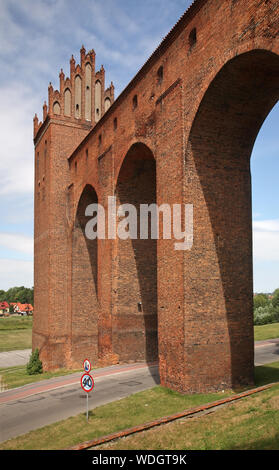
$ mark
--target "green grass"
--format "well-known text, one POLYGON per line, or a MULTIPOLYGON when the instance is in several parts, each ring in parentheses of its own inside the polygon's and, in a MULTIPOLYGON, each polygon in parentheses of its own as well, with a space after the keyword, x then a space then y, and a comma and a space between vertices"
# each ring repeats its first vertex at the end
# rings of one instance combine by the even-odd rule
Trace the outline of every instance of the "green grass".
POLYGON ((12 317, 0 318, 0 352, 15 350, 26 349, 30 349, 32 346, 32 329, 33 321, 32 317, 12 317))
POLYGON ((279 450, 279 384, 266 391, 261 392, 217 410, 213 413, 190 419, 183 419, 158 428, 154 428, 150 430, 98 447, 98 452, 102 449, 117 450, 123 449, 128 450, 136 449, 147 450, 251 450, 279 450))
POLYGON ((89 421, 87 424, 85 413, 80 414, 63 421, 47 426, 27 434, 0 444, 0 450, 7 449, 64 449, 81 442, 85 441, 140 424, 147 421, 204 403, 216 400, 228 395, 232 392, 187 396, 166 389, 158 385, 152 389, 134 394, 124 399, 95 408, 89 412, 89 421))
MULTIPOLYGON (((135 436, 136 442, 128 438, 119 441, 112 445, 127 448, 170 449, 201 448, 253 448, 254 444, 264 448, 274 448, 277 444, 278 425, 279 419, 277 406, 278 402, 279 385, 269 390, 245 399, 217 412, 225 415, 218 415, 218 419, 213 426, 215 413, 203 418, 193 418, 185 422, 186 429, 182 428, 182 420, 135 436), (155 433, 152 438, 144 437, 147 432, 155 433), (241 402, 246 403, 246 408, 241 409, 241 402), (246 426, 241 428, 243 420, 246 426), (164 434, 157 436, 157 431, 164 434), (171 426, 177 426, 173 431, 171 426), (140 437, 145 439, 139 442, 140 437)), ((233 394, 232 390, 227 390, 223 393, 184 395, 159 386, 137 393, 121 400, 92 409, 89 413, 89 420, 87 424, 85 413, 70 418, 50 425, 0 444, 0 449, 64 449, 79 443, 150 421, 157 418, 220 399, 233 394)), ((279 362, 256 368, 256 385, 261 385, 279 380, 279 362)))
POLYGON ((5 330, 17 330, 28 329, 32 329, 33 323, 33 318, 30 316, 12 316, 8 317, 0 317, 0 331, 5 330))
POLYGON ((10 389, 22 386, 27 384, 41 381, 55 377, 69 375, 79 371, 79 370, 60 369, 53 372, 44 372, 41 374, 31 375, 27 374, 26 367, 25 365, 23 366, 18 366, 7 368, 0 368, 0 383, 2 390, 10 389))
POLYGON ((279 323, 273 323, 271 324, 270 324, 254 326, 254 329, 255 341, 265 340, 270 339, 279 338, 279 323))

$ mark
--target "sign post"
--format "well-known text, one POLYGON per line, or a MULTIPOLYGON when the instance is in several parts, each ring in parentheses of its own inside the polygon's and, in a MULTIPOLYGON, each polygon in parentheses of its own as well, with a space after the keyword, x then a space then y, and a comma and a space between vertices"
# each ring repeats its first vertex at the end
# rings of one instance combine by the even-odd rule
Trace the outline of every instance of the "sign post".
POLYGON ((87 359, 86 359, 83 364, 83 367, 86 373, 82 375, 81 380, 81 385, 82 389, 86 392, 87 396, 87 412, 86 410, 87 421, 88 423, 88 393, 92 391, 94 387, 94 382, 93 377, 87 372, 90 372, 91 368, 91 364, 89 360, 87 359))

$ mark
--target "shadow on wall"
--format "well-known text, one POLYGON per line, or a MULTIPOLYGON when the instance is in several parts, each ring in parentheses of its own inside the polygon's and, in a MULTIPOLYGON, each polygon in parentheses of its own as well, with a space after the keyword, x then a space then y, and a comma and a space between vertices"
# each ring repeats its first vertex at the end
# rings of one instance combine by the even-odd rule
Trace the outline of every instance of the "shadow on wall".
POLYGON ((97 195, 94 189, 88 184, 84 189, 79 201, 72 237, 72 349, 73 359, 75 363, 83 364, 85 350, 88 357, 95 363, 98 358, 98 312, 99 308, 98 303, 98 275, 97 262, 98 248, 97 239, 91 240, 85 236, 85 227, 89 219, 85 214, 86 207, 90 204, 98 202, 97 195))

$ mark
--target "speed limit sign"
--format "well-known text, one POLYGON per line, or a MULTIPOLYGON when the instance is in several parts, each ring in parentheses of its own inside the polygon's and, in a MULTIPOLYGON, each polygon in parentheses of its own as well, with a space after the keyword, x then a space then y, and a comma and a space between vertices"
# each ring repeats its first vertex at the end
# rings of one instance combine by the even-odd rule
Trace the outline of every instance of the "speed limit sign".
POLYGON ((81 378, 81 386, 86 393, 87 391, 87 393, 93 390, 94 386, 94 382, 93 377, 89 374, 83 374, 81 378))

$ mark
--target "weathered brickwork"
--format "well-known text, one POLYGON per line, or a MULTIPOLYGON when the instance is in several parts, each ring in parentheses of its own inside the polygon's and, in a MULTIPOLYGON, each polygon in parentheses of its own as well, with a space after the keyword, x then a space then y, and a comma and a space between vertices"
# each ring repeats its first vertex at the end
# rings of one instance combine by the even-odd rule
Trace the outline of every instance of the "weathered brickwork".
POLYGON ((95 366, 120 362, 159 360, 161 384, 184 393, 200 392, 253 383, 254 349, 252 304, 253 297, 250 158, 255 139, 265 118, 279 98, 279 0, 196 0, 170 32, 115 102, 113 85, 105 89, 104 68, 95 73, 95 52, 81 49, 81 64, 76 66, 73 57, 70 63, 71 77, 66 79, 60 71, 60 92, 49 86, 49 103, 44 105, 42 124, 34 117, 35 170, 35 300, 33 347, 39 347, 45 369, 80 367, 84 357, 90 358, 95 366), (87 239, 83 234, 88 219, 84 213, 86 205, 99 202, 108 216, 108 196, 116 196, 116 204, 194 204, 194 241, 192 249, 187 251, 174 250, 174 239, 142 240, 87 239))

